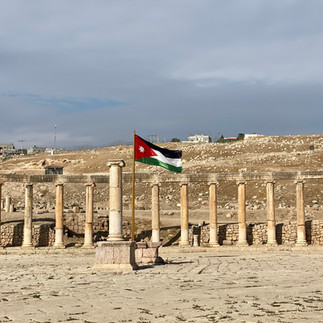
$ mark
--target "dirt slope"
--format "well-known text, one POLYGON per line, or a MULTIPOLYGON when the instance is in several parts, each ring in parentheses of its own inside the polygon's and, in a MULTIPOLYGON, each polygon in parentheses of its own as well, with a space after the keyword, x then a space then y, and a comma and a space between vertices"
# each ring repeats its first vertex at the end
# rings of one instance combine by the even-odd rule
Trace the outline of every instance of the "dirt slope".
MULTIPOLYGON (((183 149, 183 173, 199 173, 251 171, 278 171, 323 170, 323 135, 301 135, 299 136, 264 136, 231 143, 215 143, 203 144, 181 143, 167 143, 158 145, 171 149, 183 149)), ((132 146, 117 146, 105 148, 68 152, 62 151, 53 156, 44 153, 35 155, 19 156, 2 160, 0 164, 0 173, 35 174, 44 174, 44 168, 49 165, 56 164, 64 167, 64 174, 106 174, 108 170, 106 164, 109 159, 123 159, 126 163, 125 172, 131 172, 132 160, 132 146)), ((189 191, 190 208, 206 213, 208 206, 208 188, 206 183, 197 184, 190 186, 189 191)), ((293 183, 277 182, 275 188, 277 208, 290 208, 295 204, 295 188, 293 183)), ((314 181, 306 185, 306 204, 314 214, 322 210, 322 204, 323 188, 322 181, 314 181)), ((249 183, 247 187, 247 202, 249 210, 265 209, 265 188, 263 183, 249 183)), ((230 214, 231 210, 236 209, 237 189, 235 183, 221 183, 219 190, 219 205, 230 214)), ((171 212, 178 209, 179 197, 179 190, 178 185, 161 186, 161 209, 171 212)), ((45 184, 43 185, 35 185, 35 203, 41 205, 45 203, 54 203, 55 197, 54 187, 45 184)), ((73 204, 84 205, 85 201, 83 184, 65 189, 65 202, 69 207, 73 204)), ((150 209, 150 189, 148 184, 141 184, 137 186, 136 197, 136 204, 139 209, 150 209)), ((3 188, 3 197, 9 194, 13 197, 15 205, 23 205, 23 185, 16 183, 6 183, 3 188)), ((95 202, 102 207, 107 207, 108 195, 108 188, 99 184, 96 193, 95 202)), ((168 173, 163 168, 136 163, 136 171, 159 174, 168 173)), ((131 189, 129 185, 124 186, 124 198, 125 210, 129 207, 131 200, 131 189)))

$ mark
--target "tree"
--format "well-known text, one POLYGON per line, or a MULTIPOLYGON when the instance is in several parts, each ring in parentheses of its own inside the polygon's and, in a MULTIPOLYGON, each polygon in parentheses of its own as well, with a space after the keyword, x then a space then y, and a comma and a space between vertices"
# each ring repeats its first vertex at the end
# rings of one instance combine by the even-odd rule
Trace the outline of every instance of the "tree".
POLYGON ((178 138, 173 138, 172 137, 171 142, 180 142, 180 139, 178 138))
POLYGON ((215 142, 220 143, 226 142, 225 141, 225 140, 223 135, 221 135, 221 137, 215 142))
POLYGON ((237 140, 243 140, 245 135, 243 133, 239 133, 237 137, 237 140))

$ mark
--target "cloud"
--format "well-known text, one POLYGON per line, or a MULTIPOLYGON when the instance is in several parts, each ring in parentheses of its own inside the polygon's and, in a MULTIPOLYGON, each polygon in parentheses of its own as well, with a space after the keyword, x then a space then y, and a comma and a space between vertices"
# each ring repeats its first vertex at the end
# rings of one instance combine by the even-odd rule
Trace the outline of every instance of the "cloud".
POLYGON ((242 132, 256 132, 270 134, 283 134, 323 132, 319 121, 323 117, 321 92, 323 69, 321 56, 323 44, 323 22, 321 18, 323 3, 297 0, 256 2, 251 0, 237 1, 202 0, 156 1, 86 1, 80 0, 44 2, 39 0, 21 1, 3 2, 0 14, 0 108, 2 116, 0 123, 0 141, 13 141, 24 138, 31 144, 52 145, 53 124, 58 124, 58 142, 62 147, 82 143, 100 145, 118 141, 130 141, 133 128, 143 135, 155 134, 162 138, 178 137, 182 139, 195 132, 232 135, 242 132))

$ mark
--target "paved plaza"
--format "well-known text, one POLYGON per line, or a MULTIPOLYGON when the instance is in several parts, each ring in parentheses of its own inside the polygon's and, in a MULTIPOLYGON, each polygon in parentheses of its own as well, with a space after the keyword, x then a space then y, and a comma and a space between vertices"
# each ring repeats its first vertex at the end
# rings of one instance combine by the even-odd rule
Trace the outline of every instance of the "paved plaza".
POLYGON ((68 249, 53 251, 53 249, 38 249, 25 252, 18 248, 8 248, 8 253, 4 250, 0 255, 0 322, 142 322, 323 322, 323 248, 293 248, 289 250, 258 248, 227 248, 223 247, 211 252, 180 253, 168 249, 162 252, 162 257, 167 261, 165 265, 140 267, 140 270, 121 273, 95 273, 91 270, 95 260, 95 250, 68 249))

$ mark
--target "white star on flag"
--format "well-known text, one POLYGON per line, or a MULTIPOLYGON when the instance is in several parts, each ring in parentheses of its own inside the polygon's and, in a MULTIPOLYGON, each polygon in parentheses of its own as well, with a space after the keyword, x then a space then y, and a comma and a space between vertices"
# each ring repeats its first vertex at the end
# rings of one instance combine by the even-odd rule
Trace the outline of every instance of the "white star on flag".
POLYGON ((139 149, 140 152, 143 153, 144 153, 145 150, 144 147, 140 146, 139 149))

